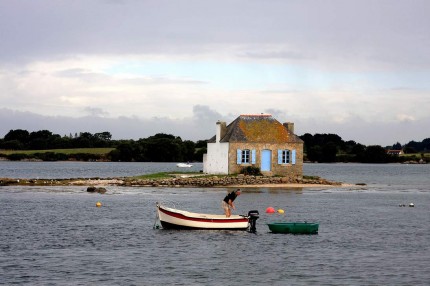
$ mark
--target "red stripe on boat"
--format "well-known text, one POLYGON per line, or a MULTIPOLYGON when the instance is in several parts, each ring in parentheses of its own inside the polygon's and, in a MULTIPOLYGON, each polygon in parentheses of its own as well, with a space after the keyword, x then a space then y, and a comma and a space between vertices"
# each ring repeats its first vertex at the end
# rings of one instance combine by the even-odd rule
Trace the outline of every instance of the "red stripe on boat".
POLYGON ((247 218, 235 219, 227 219, 229 218, 224 219, 200 218, 189 217, 179 213, 169 211, 160 207, 159 206, 160 211, 170 216, 186 220, 195 221, 205 222, 212 223, 228 223, 243 222, 247 222, 248 220, 247 218))

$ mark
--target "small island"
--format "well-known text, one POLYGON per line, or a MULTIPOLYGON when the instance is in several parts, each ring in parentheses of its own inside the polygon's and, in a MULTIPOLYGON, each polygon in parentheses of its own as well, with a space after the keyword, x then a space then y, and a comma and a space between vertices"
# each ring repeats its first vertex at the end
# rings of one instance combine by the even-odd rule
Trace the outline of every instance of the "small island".
POLYGON ((301 178, 292 179, 287 177, 273 176, 274 177, 265 176, 243 175, 244 174, 234 175, 210 175, 198 173, 159 173, 155 174, 133 177, 109 178, 81 178, 59 179, 24 179, 0 178, 0 186, 85 186, 98 187, 113 186, 136 187, 211 187, 239 187, 243 188, 250 187, 283 187, 302 188, 306 187, 310 188, 315 187, 340 187, 351 186, 353 185, 330 181, 316 176, 304 176, 301 178))

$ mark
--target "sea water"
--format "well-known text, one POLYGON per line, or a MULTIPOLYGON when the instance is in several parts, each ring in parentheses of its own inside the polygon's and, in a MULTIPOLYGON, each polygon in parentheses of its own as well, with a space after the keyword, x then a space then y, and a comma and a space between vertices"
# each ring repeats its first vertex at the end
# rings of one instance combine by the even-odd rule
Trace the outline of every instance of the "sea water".
MULTIPOLYGON (((87 193, 84 187, 0 187, 0 284, 7 285, 268 285, 427 285, 430 280, 430 208, 429 165, 318 164, 305 164, 305 173, 351 183, 363 183, 367 185, 342 188, 299 189, 279 188, 247 188, 236 200, 237 214, 245 214, 250 210, 260 210, 256 234, 239 231, 178 231, 157 229, 155 202, 163 202, 175 207, 195 212, 222 213, 220 202, 229 189, 110 187, 105 195, 87 193), (320 223, 319 235, 300 235, 272 234, 266 224, 274 221, 307 221, 320 223), (265 214, 265 210, 268 206, 285 210, 284 214, 265 214), (96 207, 96 202, 102 202, 102 207, 96 207)), ((172 163, 167 168, 174 168, 172 163)))

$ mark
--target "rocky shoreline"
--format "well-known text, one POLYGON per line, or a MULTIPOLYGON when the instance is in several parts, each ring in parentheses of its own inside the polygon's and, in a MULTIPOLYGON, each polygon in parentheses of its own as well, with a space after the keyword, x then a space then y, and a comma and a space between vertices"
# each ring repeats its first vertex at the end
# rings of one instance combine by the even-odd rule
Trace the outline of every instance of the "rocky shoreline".
POLYGON ((344 186, 339 182, 333 182, 319 177, 291 179, 286 177, 247 176, 243 175, 233 176, 198 176, 182 175, 174 174, 171 178, 155 179, 118 178, 98 178, 54 179, 22 179, 0 178, 0 186, 91 186, 111 186, 142 187, 227 187, 274 186, 284 186, 288 185, 297 186, 299 185, 304 187, 311 186, 344 186))

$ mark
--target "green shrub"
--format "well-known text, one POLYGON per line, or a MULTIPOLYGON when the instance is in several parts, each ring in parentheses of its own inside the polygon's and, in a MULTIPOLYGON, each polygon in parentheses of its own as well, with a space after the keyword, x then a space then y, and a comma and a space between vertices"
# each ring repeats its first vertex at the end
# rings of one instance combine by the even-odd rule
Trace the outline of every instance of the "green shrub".
POLYGON ((242 168, 240 172, 241 174, 248 175, 261 176, 260 168, 252 166, 249 166, 242 168))
POLYGON ((14 153, 9 155, 8 154, 7 159, 8 159, 12 161, 18 161, 26 159, 28 159, 32 158, 32 156, 25 154, 14 153))
POLYGON ((35 152, 34 157, 43 161, 64 161, 68 160, 68 155, 63 153, 49 152, 46 152, 42 153, 36 153, 35 152))

